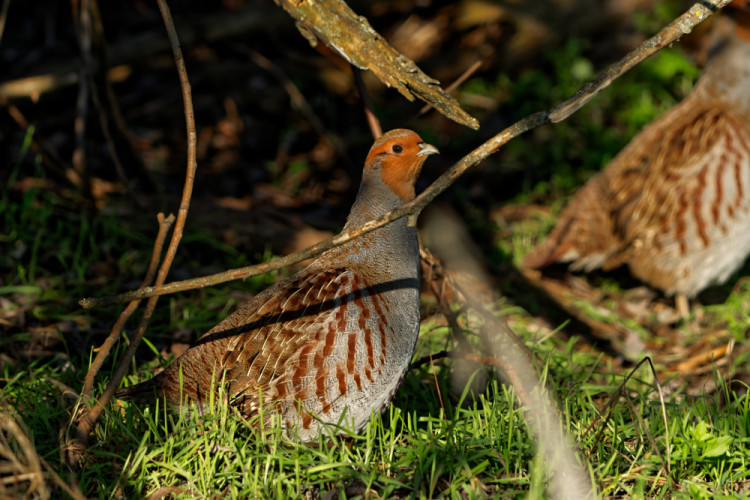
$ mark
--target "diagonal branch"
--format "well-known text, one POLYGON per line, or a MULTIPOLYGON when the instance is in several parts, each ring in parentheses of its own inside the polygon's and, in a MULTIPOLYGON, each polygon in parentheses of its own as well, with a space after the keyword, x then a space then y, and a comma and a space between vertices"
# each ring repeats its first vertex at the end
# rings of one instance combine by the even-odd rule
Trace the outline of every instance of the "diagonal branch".
POLYGON ((351 230, 332 237, 306 249, 262 264, 236 269, 212 275, 129 292, 112 297, 86 298, 79 301, 80 305, 87 308, 114 304, 157 295, 162 295, 221 283, 237 279, 242 279, 272 271, 305 260, 333 247, 341 245, 354 238, 381 227, 404 216, 418 214, 436 197, 448 188, 466 171, 484 160, 512 139, 544 124, 555 123, 566 119, 635 65, 676 41, 718 10, 728 4, 731 0, 706 0, 697 3, 654 36, 643 42, 639 47, 605 70, 593 80, 582 87, 575 95, 553 108, 530 115, 512 125, 490 139, 462 158, 415 199, 380 217, 351 230))

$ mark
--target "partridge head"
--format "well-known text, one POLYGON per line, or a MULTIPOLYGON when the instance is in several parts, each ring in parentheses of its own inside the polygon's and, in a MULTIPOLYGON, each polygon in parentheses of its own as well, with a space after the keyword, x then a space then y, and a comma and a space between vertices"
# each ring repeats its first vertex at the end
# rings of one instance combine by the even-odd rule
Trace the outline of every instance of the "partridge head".
POLYGON ((561 215, 552 233, 525 257, 524 265, 534 268, 541 268, 555 262, 570 262, 571 269, 589 271, 599 267, 608 270, 627 263, 634 276, 670 295, 678 294, 678 308, 684 316, 687 312, 687 301, 709 285, 723 282, 740 267, 750 251, 750 98, 750 9, 746 0, 734 3, 727 10, 729 14, 717 24, 707 67, 692 92, 680 103, 639 133, 606 168, 582 187, 561 215))
MULTIPOLYGON (((248 419, 262 411, 268 425, 279 424, 304 440, 314 439, 320 432, 337 432, 326 424, 340 424, 344 429, 358 431, 369 421, 371 412, 381 412, 392 399, 409 366, 419 331, 419 255, 416 229, 403 218, 323 253, 306 268, 266 289, 204 335, 170 366, 148 381, 117 391, 116 397, 149 402, 162 397, 173 407, 205 413, 208 402, 223 388, 229 403, 248 419)), ((375 141, 366 160, 359 192, 343 231, 350 231, 414 198, 414 184, 427 157, 439 151, 412 131, 396 128, 375 141)))

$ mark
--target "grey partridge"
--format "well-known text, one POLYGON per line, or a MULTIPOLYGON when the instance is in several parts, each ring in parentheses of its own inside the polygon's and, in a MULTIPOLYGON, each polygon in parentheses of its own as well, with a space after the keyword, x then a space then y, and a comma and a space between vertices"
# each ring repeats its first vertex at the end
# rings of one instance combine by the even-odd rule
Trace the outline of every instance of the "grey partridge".
POLYGON ((750 10, 744 0, 728 7, 734 19, 724 16, 718 21, 705 71, 690 94, 680 103, 639 133, 604 170, 587 182, 564 210, 551 234, 524 258, 524 266, 540 269, 555 262, 569 262, 572 270, 613 269, 626 263, 634 276, 669 295, 677 294, 678 309, 683 316, 687 314, 687 298, 694 297, 707 286, 725 281, 739 268, 750 251, 750 10))
MULTIPOLYGON (((245 417, 254 417, 262 407, 269 424, 279 423, 291 434, 307 441, 315 438, 327 424, 340 424, 344 429, 362 430, 373 412, 381 412, 392 399, 406 373, 413 354, 419 330, 419 249, 416 230, 403 218, 325 252, 304 269, 261 292, 204 335, 166 369, 148 381, 117 391, 116 397, 147 402, 163 397, 171 406, 190 411, 191 406, 204 413, 210 397, 217 395, 221 383, 230 403, 245 417)), ((427 157, 439 151, 410 130, 395 129, 376 140, 365 161, 360 189, 343 230, 347 232, 415 198, 414 184, 427 157)))

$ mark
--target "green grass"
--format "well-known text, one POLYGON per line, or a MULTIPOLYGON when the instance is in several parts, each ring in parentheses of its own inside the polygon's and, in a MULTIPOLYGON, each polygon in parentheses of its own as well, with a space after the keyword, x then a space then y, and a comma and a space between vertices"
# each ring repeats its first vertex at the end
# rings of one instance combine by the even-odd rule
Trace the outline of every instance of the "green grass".
MULTIPOLYGON (((492 379, 485 391, 461 403, 447 397, 451 362, 436 364, 437 381, 442 390, 445 407, 441 409, 430 365, 411 372, 395 402, 383 416, 374 416, 363 433, 348 439, 322 439, 314 445, 301 445, 277 431, 263 435, 222 406, 203 418, 182 418, 158 408, 141 408, 128 404, 107 409, 93 437, 86 464, 78 476, 82 491, 105 497, 120 487, 127 497, 145 496, 167 486, 179 489, 178 499, 218 494, 231 498, 258 497, 278 498, 301 497, 308 491, 323 493, 336 489, 338 498, 374 494, 380 497, 523 497, 531 491, 543 491, 548 478, 543 466, 535 462, 535 451, 522 410, 517 409, 513 390, 492 379)), ((602 421, 604 403, 624 379, 594 353, 579 352, 576 339, 547 338, 539 344, 527 333, 527 343, 542 361, 540 367, 560 399, 564 425, 579 445, 603 496, 616 495, 687 498, 714 498, 718 495, 732 495, 734 485, 748 480, 747 463, 750 426, 750 400, 747 391, 723 406, 713 397, 688 398, 678 393, 668 396, 666 407, 670 438, 668 443, 651 373, 642 368, 626 387, 630 402, 619 400, 609 421, 602 421), (674 488, 667 484, 659 457, 652 449, 652 440, 663 457, 671 446, 674 488)), ((25 422, 37 450, 57 471, 65 471, 59 461, 57 434, 68 417, 61 388, 50 381, 75 384, 76 374, 52 363, 35 362, 20 371, 5 365, 2 398, 13 408, 8 413, 25 422)))

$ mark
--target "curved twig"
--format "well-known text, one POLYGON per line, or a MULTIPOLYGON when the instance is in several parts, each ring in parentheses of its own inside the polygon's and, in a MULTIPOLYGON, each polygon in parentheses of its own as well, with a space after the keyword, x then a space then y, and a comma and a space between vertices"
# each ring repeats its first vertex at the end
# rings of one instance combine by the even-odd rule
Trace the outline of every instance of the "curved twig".
MULTIPOLYGON (((122 312, 112 329, 108 337, 96 352, 96 356, 94 360, 91 364, 84 380, 84 387, 82 393, 84 400, 88 403, 92 394, 95 378, 117 339, 118 339, 127 320, 137 308, 141 301, 132 301, 122 312)), ((165 240, 169 230, 176 219, 172 213, 166 218, 162 212, 156 216, 159 223, 159 230, 155 241, 151 260, 145 277, 142 282, 141 287, 149 286, 154 280, 165 240)))
MULTIPOLYGON (((155 283, 157 287, 163 284, 176 254, 186 220, 193 189, 196 168, 196 135, 191 90, 180 45, 166 0, 157 0, 167 31, 173 51, 178 72, 183 96, 187 135, 187 165, 186 178, 176 222, 170 243, 159 271, 155 283)), ((86 441, 94 424, 103 410, 111 399, 116 389, 119 385, 138 346, 144 334, 158 300, 158 296, 152 295, 147 303, 141 320, 122 359, 116 368, 107 387, 94 406, 83 412, 80 418, 76 434, 77 439, 82 442, 86 441)))

